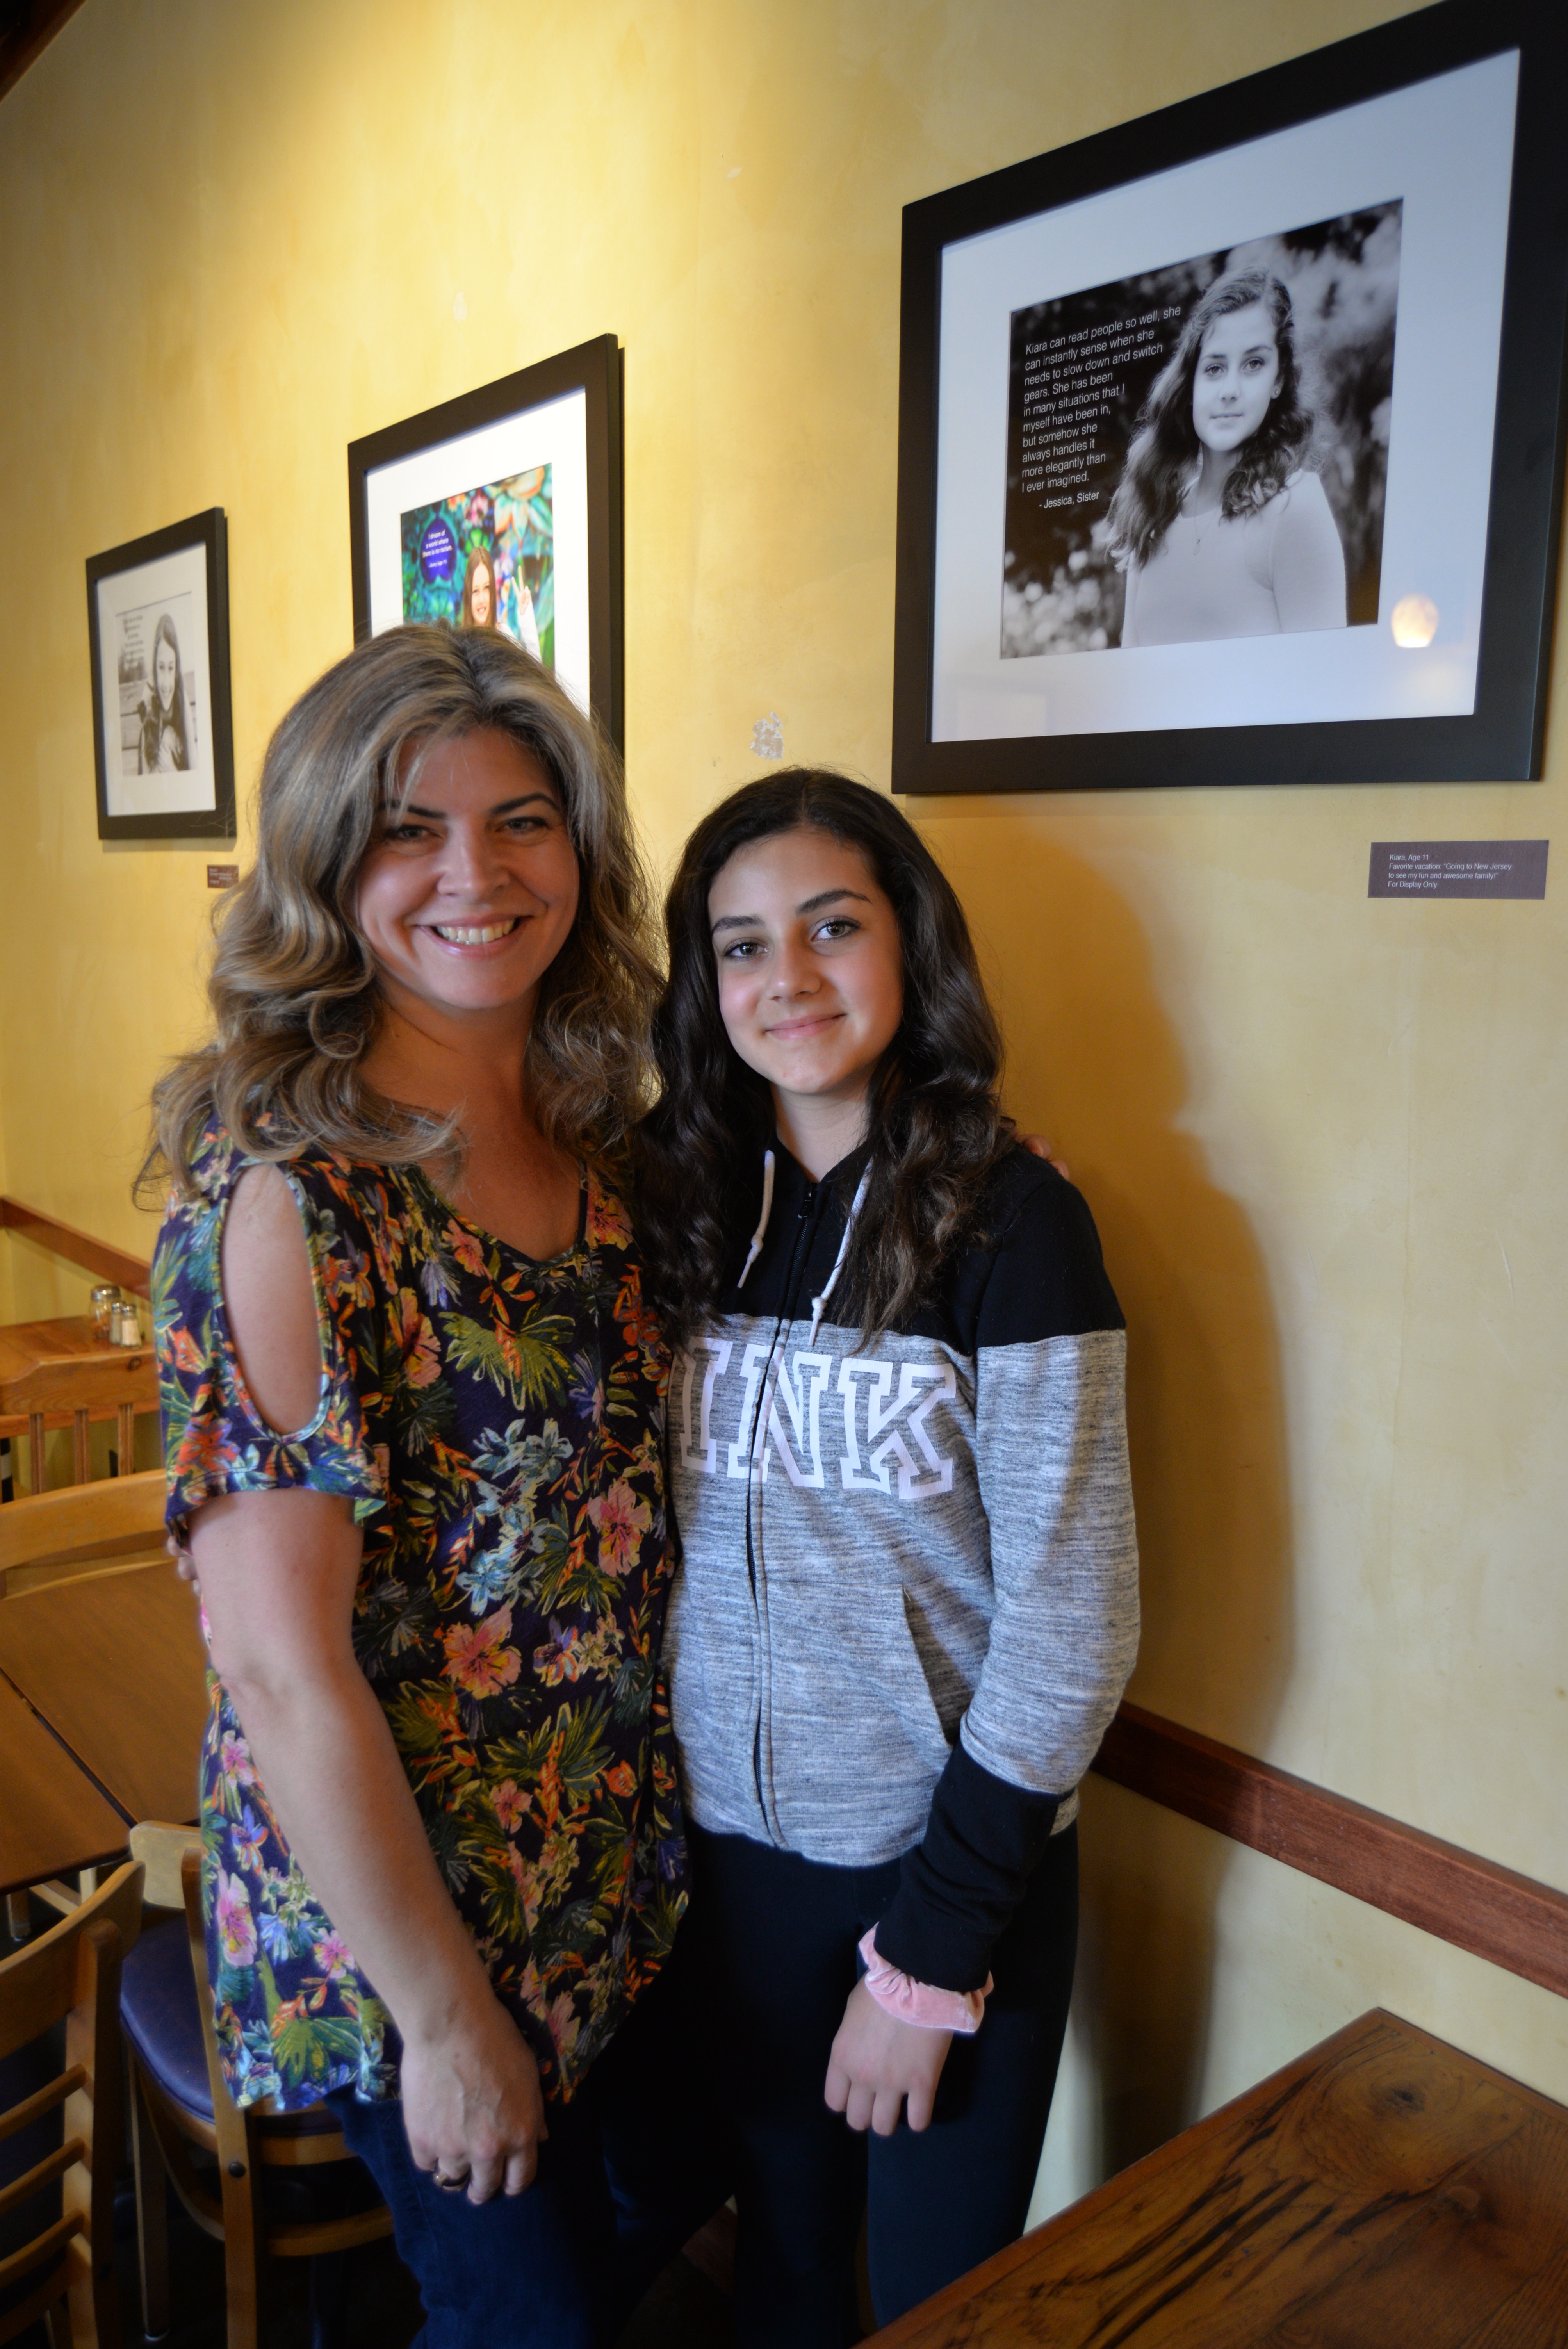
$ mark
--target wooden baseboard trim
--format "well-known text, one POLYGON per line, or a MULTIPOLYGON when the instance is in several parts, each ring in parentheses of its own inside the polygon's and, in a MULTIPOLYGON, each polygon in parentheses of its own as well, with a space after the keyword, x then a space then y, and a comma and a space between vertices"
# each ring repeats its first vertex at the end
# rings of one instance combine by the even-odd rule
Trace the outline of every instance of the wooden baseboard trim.
POLYGON ((151 1265, 14 1198, 0 1195, 0 1226, 33 1240, 106 1282, 110 1282, 141 1296, 148 1295, 151 1265))
POLYGON ((1568 1895, 1145 1710, 1124 1703, 1092 1764, 1098 1775, 1563 1996, 1568 1998, 1568 1895))

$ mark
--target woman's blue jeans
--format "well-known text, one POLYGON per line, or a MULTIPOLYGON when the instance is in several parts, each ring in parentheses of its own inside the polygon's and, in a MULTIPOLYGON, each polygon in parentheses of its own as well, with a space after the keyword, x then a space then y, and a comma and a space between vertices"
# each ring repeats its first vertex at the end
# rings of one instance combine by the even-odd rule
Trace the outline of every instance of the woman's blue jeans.
POLYGON ((418 2349, 601 2349, 614 2339, 646 2285, 731 2190, 701 2116, 681 2095, 677 1985, 661 1979, 640 2002, 569 2106, 551 2105, 535 2180, 523 2194, 473 2205, 465 2195, 442 2189, 412 2164, 399 2101, 358 2104, 348 2090, 331 2097, 351 2148, 370 2168, 392 2212, 397 2251, 418 2282, 426 2314, 418 2349))

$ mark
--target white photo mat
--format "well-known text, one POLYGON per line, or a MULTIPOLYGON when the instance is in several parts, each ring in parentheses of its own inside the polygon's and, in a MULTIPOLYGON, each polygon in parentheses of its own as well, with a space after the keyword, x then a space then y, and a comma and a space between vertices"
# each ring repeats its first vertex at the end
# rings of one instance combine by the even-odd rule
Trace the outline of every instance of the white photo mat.
POLYGON ((955 243, 943 254, 931 724, 933 742, 1468 715, 1475 707, 1518 79, 1518 51, 1511 51, 955 243), (1404 208, 1378 626, 1004 658, 997 629, 1005 548, 1011 317, 1015 311, 1250 241, 1291 223, 1330 220, 1398 197, 1404 208), (1397 646, 1386 616, 1401 597, 1420 595, 1438 606, 1442 625, 1424 649, 1397 646))
POLYGON ((587 396, 579 388, 378 467, 365 475, 365 507, 370 631, 377 635, 403 620, 401 518, 407 512, 548 465, 552 470, 555 676, 584 710, 590 705, 590 597, 587 396))
POLYGON ((200 542, 96 582, 103 766, 107 814, 111 818, 210 814, 216 809, 206 547, 200 542), (160 618, 166 613, 174 624, 179 646, 179 664, 186 707, 187 766, 171 771, 137 771, 136 753, 125 745, 133 717, 134 687, 121 676, 121 652, 144 650, 144 684, 150 692, 155 636, 160 618))

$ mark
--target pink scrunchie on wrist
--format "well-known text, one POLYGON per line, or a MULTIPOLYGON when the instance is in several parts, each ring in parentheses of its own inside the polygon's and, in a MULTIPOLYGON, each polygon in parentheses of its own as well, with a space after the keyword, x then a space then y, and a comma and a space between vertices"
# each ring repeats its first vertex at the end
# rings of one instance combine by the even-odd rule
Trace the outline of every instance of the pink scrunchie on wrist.
POLYGON ((884 1961, 876 1951, 874 1927, 867 1931, 857 1947, 868 1969, 864 1980, 869 1992, 882 2010, 901 2021, 919 2027, 971 2035, 978 2030, 984 2015, 985 2002, 995 1984, 989 1974, 983 1989, 964 1993, 916 1982, 884 1961))

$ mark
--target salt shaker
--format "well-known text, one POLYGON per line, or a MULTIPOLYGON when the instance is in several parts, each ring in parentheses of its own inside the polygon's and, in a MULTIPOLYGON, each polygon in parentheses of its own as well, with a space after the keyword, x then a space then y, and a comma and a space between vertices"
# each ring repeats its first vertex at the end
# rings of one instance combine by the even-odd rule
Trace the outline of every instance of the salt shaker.
POLYGON ((120 1300, 119 1289, 115 1285, 106 1284, 93 1288, 90 1299, 90 1311, 96 1335, 104 1340, 112 1340, 112 1310, 120 1300))

